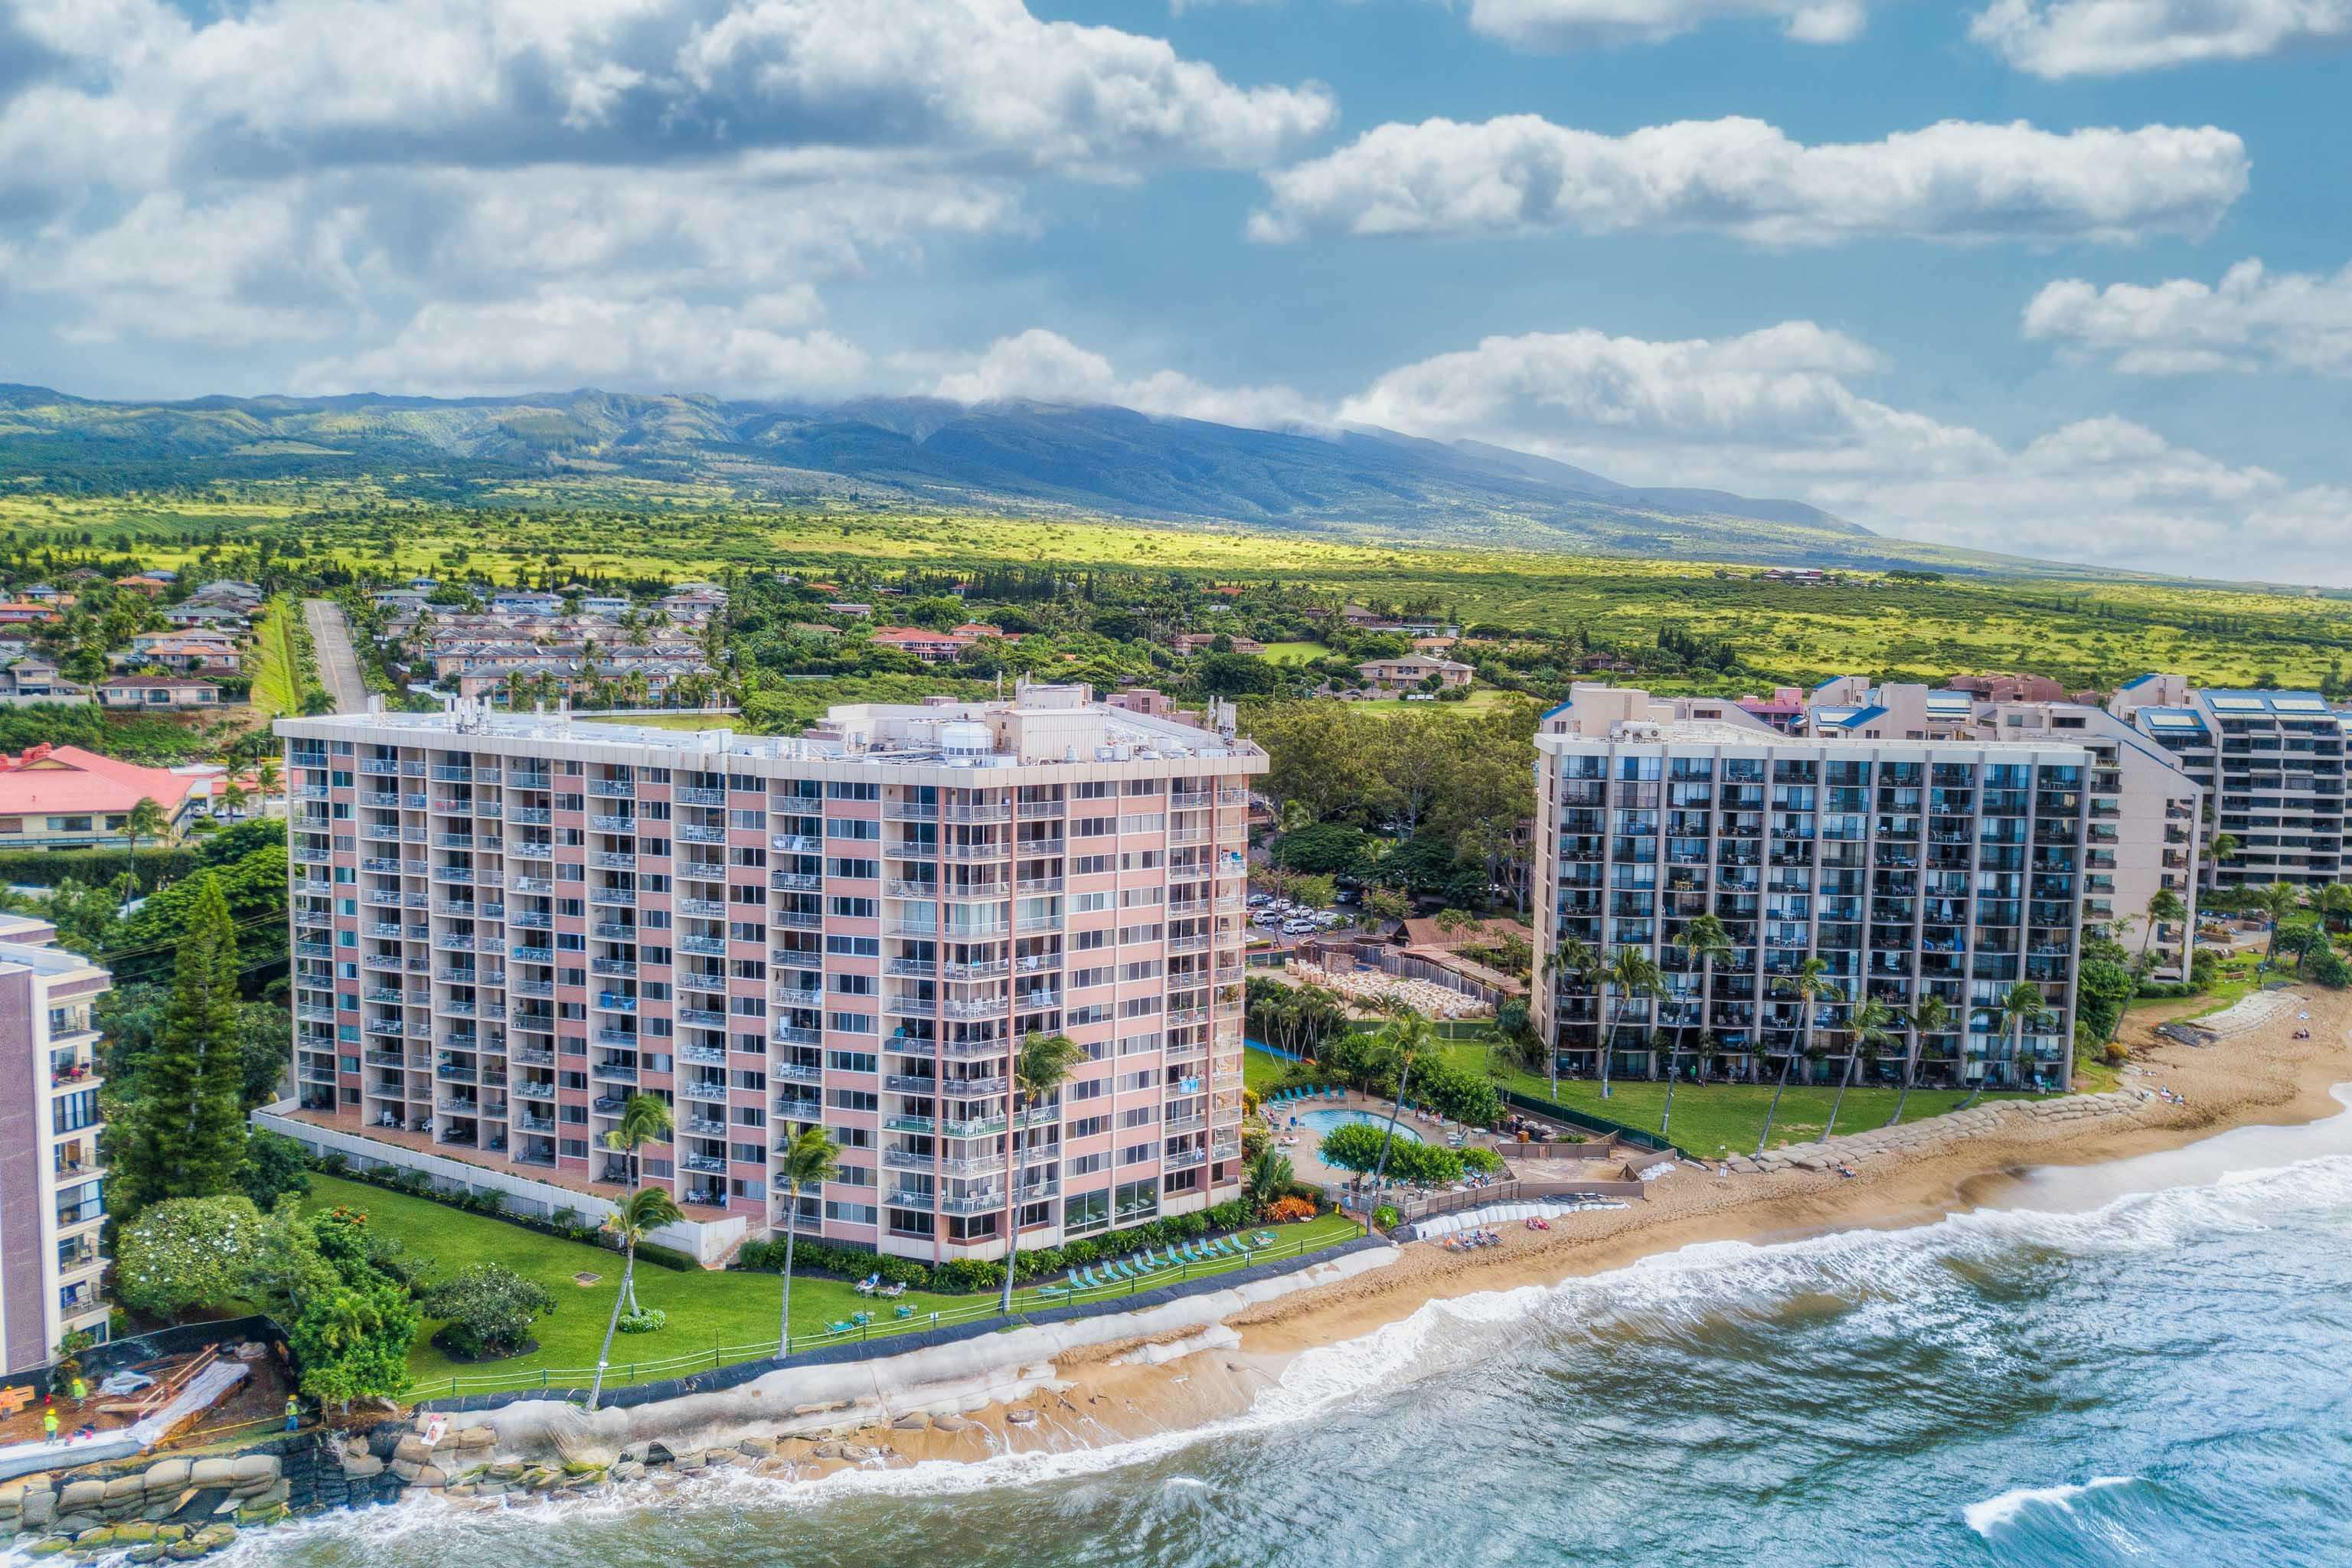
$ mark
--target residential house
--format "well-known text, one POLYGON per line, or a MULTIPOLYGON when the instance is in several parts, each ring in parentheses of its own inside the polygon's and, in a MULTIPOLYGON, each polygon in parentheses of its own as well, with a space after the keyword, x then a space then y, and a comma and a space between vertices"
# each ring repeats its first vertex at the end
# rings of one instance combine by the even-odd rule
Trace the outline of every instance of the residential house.
POLYGON ((1402 658, 1367 661, 1355 667, 1366 685, 1381 691, 1419 689, 1426 679, 1434 676, 1443 688, 1468 687, 1475 674, 1473 667, 1461 662, 1415 654, 1402 658))
POLYGON ((101 682, 98 688, 99 700, 105 708, 143 710, 176 710, 219 707, 225 702, 220 687, 215 682, 184 676, 121 676, 101 682))
POLYGON ((0 845, 47 847, 119 845, 130 813, 141 798, 152 799, 163 808, 174 837, 209 796, 212 770, 181 771, 142 767, 75 747, 42 744, 12 757, 0 752, 0 845))
POLYGON ((87 703, 89 694, 81 687, 62 678, 56 665, 46 658, 28 655, 11 659, 0 670, 0 704, 14 706, 49 702, 87 703))
POLYGON ((940 633, 912 626, 885 626, 875 628, 869 638, 874 644, 905 652, 927 663, 951 663, 977 639, 959 633, 940 633))
MULTIPOLYGON (((1212 645, 1222 633, 1188 633, 1176 635, 1171 640, 1171 647, 1181 657, 1210 650, 1212 645)), ((1265 650, 1265 644, 1244 637, 1229 637, 1230 651, 1237 654, 1262 655, 1265 650)))

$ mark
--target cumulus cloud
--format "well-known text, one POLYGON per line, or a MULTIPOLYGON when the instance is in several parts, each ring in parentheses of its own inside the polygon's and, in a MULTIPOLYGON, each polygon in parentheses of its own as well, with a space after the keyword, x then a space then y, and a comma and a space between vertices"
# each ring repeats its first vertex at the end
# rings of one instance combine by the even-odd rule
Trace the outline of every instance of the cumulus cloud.
POLYGON ((2208 61, 2241 60, 2352 39, 2352 0, 1997 0, 1971 19, 1970 37, 2000 53, 2011 65, 2043 78, 2115 75, 2208 61))
POLYGON ((1338 417, 1440 439, 1473 438, 1557 458, 1633 484, 1712 486, 1756 494, 1793 495, 1888 532, 1977 549, 2238 577, 2255 558, 2270 580, 2352 582, 2342 542, 2352 521, 2352 491, 2296 486, 2263 468, 2229 465, 2121 418, 2074 421, 2012 448, 1977 429, 1880 402, 1855 386, 1883 363, 1869 347, 1811 322, 1795 321, 1733 337, 1657 342, 1585 331, 1499 337, 1390 372, 1339 406, 1338 417))
POLYGON ((371 341, 319 363, 384 375, 384 384, 439 384, 452 363, 421 340, 424 323, 478 322, 519 356, 499 384, 583 379, 667 363, 698 384, 831 375, 845 360, 839 342, 747 340, 718 323, 759 296, 866 272, 882 259, 919 266, 927 239, 1020 230, 1026 186, 1040 176, 1127 181, 1171 166, 1258 168, 1330 123, 1333 100, 1319 84, 1240 85, 1161 40, 1125 30, 1040 19, 1020 0, 228 0, 196 10, 162 0, 19 0, 0 9, 0 247, 12 292, 42 301, 45 327, 74 341, 226 343, 365 336, 371 341), (666 300, 665 319, 607 352, 583 343, 562 374, 533 322, 593 319, 580 301, 666 300), (721 354, 705 377, 674 351, 698 342, 721 354))
POLYGON ((320 362, 297 374, 296 389, 326 393, 369 391, 438 395, 560 389, 580 383, 705 390, 742 396, 821 396, 844 395, 858 387, 868 365, 865 353, 826 330, 811 326, 820 313, 814 292, 802 287, 724 306, 697 305, 672 299, 613 297, 552 286, 527 299, 478 303, 434 302, 424 307, 390 342, 347 359, 320 362))
POLYGON ((2212 127, 2045 132, 2021 121, 2006 125, 1948 121, 1866 143, 1803 145, 1766 122, 1745 118, 1675 122, 1611 137, 1520 114, 1472 124, 1444 120, 1381 125, 1329 154, 1266 174, 1271 201, 1249 220, 1252 237, 1275 243, 1332 231, 1356 235, 1523 233, 1563 229, 1593 235, 1634 228, 1719 231, 1770 246, 1816 245, 1864 235, 1969 242, 2010 238, 2130 242, 2153 234, 2206 235, 2247 186, 2248 158, 2239 136, 2212 127))
POLYGON ((1559 49, 1599 44, 1661 41, 1693 30, 1708 22, 1729 19, 1764 19, 1779 23, 1791 40, 1813 44, 1843 43, 1860 36, 1868 22, 1866 0, 1474 0, 1469 16, 1473 28, 1524 48, 1559 49))
POLYGON ((1169 369, 1130 378, 1119 376, 1109 359, 1046 329, 1032 329, 995 342, 971 363, 941 375, 931 388, 933 395, 971 405, 1017 398, 1076 405, 1117 405, 1157 416, 1199 419, 1254 428, 1280 428, 1321 423, 1328 415, 1292 389, 1282 386, 1217 387, 1169 369))
POLYGON ((2126 374, 2157 375, 2282 369, 2331 375, 2352 375, 2352 264, 2334 274, 2270 273, 2257 258, 2234 264, 2215 285, 2179 278, 2150 286, 2119 283, 2102 288, 2083 279, 2065 279, 2044 286, 2023 312, 2023 332, 2028 339, 2051 341, 2077 355, 2112 356, 2113 367, 2126 374))

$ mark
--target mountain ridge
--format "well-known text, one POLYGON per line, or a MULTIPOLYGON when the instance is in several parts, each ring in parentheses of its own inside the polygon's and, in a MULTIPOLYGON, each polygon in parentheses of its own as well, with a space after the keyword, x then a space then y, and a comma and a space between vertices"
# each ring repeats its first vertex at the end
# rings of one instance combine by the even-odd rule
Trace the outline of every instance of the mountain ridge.
POLYGON ((1977 573, 2054 572, 2058 565, 1889 539, 1808 504, 1696 488, 1630 486, 1558 460, 1473 441, 1442 442, 1370 426, 1266 431, 1106 406, 1012 400, 970 405, 929 397, 870 397, 827 405, 592 389, 449 399, 369 393, 312 397, 280 395, 139 403, 84 398, 38 386, 0 383, 0 479, 132 489, 214 479, 331 479, 394 472, 420 491, 461 501, 506 479, 604 476, 725 486, 748 499, 848 500, 1013 515, 1096 514, 1191 525, 1223 524, 1340 539, 1831 567, 1928 566, 1977 573))

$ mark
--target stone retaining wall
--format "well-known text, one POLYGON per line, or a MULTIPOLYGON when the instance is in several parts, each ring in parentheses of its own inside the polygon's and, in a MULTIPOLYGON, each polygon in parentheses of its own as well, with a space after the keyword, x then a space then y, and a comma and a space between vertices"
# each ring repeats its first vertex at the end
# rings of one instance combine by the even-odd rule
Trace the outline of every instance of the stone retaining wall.
POLYGON ((64 1472, 0 1487, 0 1532, 30 1538, 24 1549, 31 1555, 82 1558, 126 1552, 131 1563, 193 1560, 220 1550, 236 1540, 240 1527, 273 1521, 288 1513, 291 1494, 281 1458, 273 1453, 252 1453, 233 1457, 162 1459, 106 1468, 120 1473, 64 1472))
POLYGON ((1759 1158, 1735 1157, 1729 1163, 1734 1171, 1771 1173, 1789 1169, 1824 1170, 1892 1153, 1936 1153, 1979 1135, 2042 1123, 2066 1123, 2118 1118, 2136 1114, 2155 1099, 2147 1090, 2126 1089, 2100 1094, 1983 1102, 1971 1108, 1889 1128, 1879 1128, 1819 1142, 1770 1150, 1759 1158))

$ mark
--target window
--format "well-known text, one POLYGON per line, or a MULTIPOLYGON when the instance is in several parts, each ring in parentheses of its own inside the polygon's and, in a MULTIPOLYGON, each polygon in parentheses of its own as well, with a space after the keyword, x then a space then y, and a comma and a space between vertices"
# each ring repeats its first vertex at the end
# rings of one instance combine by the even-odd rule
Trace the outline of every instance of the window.
POLYGON ((1084 876, 1108 873, 1112 868, 1112 856, 1098 854, 1073 858, 1069 863, 1070 873, 1075 876, 1084 876))
POLYGON ((831 1050, 826 1053, 826 1066, 832 1070, 871 1074, 878 1071, 878 1058, 875 1053, 860 1051, 831 1050))
POLYGON ((878 957, 880 951, 879 938, 828 934, 825 940, 825 952, 837 955, 861 957, 878 957))
POLYGON ((877 1033, 875 1016, 859 1013, 835 1012, 828 1015, 827 1026, 835 1032, 866 1034, 877 1033))
POLYGON ((1108 890, 1098 890, 1071 894, 1071 908, 1073 912, 1079 913, 1101 912, 1109 910, 1111 895, 1108 890))
POLYGON ((1070 1123, 1067 1135, 1074 1140, 1102 1135, 1109 1131, 1109 1117, 1103 1115, 1096 1115, 1078 1120, 1070 1123))
MULTIPOLYGON (((1066 1175, 1076 1176, 1094 1173, 1108 1169, 1110 1157, 1108 1152, 1099 1152, 1073 1157, 1066 1163, 1066 1175)), ((1092 1195, 1097 1199, 1105 1195, 1099 1193, 1092 1195)), ((1072 1199, 1073 1205, 1079 1200, 1072 1199)))
POLYGON ((826 820, 826 836, 831 838, 855 840, 878 840, 880 837, 880 824, 874 819, 833 817, 826 820))
POLYGON ((829 912, 835 916, 843 918, 878 919, 878 899, 834 896, 827 900, 829 912))
POLYGON ((864 781, 832 781, 827 783, 825 789, 826 798, 835 800, 874 801, 879 799, 879 787, 877 783, 864 781))
POLYGON ((850 973, 837 973, 833 975, 833 990, 843 994, 870 996, 877 994, 877 979, 874 975, 850 973))
POLYGON ((826 862, 826 874, 832 878, 845 879, 872 879, 879 877, 879 861, 869 859, 840 858, 829 858, 826 862))

